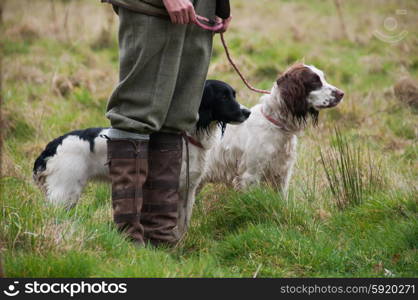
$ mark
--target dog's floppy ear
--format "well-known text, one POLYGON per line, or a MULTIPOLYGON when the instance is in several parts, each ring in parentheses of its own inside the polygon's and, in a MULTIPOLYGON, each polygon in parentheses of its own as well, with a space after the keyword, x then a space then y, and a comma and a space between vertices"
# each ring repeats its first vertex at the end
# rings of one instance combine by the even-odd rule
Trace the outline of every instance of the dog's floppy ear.
POLYGON ((205 86, 203 94, 201 103, 199 109, 199 119, 196 125, 197 131, 206 130, 214 119, 213 118, 212 108, 214 104, 213 101, 214 103, 213 97, 214 99, 214 93, 213 89, 209 83, 206 83, 205 86))
POLYGON ((200 131, 207 130, 212 122, 213 120, 212 111, 209 109, 199 109, 199 119, 196 125, 197 130, 200 131))
POLYGON ((284 102, 286 111, 299 122, 306 122, 306 116, 308 112, 309 108, 307 100, 307 92, 302 79, 302 74, 301 70, 294 70, 284 74, 277 80, 277 84, 280 91, 280 95, 284 102))

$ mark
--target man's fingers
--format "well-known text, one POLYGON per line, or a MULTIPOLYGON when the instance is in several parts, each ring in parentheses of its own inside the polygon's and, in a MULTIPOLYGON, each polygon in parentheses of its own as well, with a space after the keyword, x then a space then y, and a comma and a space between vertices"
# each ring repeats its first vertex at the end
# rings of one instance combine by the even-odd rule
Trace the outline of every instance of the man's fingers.
POLYGON ((175 15, 176 19, 176 23, 174 24, 182 24, 181 16, 180 13, 176 12, 175 15))
POLYGON ((180 9, 175 11, 175 15, 177 20, 177 24, 184 24, 184 14, 182 10, 180 9))
POLYGON ((184 24, 189 24, 190 23, 190 19, 188 14, 186 13, 184 16, 184 24))
POLYGON ((182 14, 182 19, 183 23, 181 24, 189 24, 189 19, 188 10, 186 9, 182 9, 181 16, 182 14))
POLYGON ((188 10, 188 14, 190 23, 196 23, 196 14, 193 6, 191 4, 188 10))
POLYGON ((173 24, 182 24, 182 18, 180 13, 179 12, 175 12, 177 13, 174 13, 175 19, 175 23, 173 24))
POLYGON ((171 22, 174 24, 188 24, 196 22, 196 17, 194 7, 190 0, 163 0, 165 6, 169 14, 171 22))
POLYGON ((169 13, 169 15, 170 19, 173 24, 176 24, 176 18, 174 13, 169 13))

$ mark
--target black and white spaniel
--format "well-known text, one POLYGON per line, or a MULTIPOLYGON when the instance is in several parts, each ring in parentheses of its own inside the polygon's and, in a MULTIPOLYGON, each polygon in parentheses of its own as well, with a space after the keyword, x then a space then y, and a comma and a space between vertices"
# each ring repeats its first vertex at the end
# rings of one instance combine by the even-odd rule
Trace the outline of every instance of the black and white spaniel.
MULTIPOLYGON (((51 141, 35 162, 33 172, 33 177, 36 183, 45 194, 48 201, 53 204, 71 208, 77 203, 86 184, 91 180, 108 180, 107 153, 107 145, 106 140, 107 128, 89 128, 68 133, 51 141)), ((187 161, 186 145, 183 148, 183 161, 180 185, 180 191, 182 196, 179 214, 179 230, 184 233, 190 219, 197 186, 199 185, 208 151, 215 142, 218 132, 224 131, 227 123, 239 124, 247 120, 250 115, 250 111, 238 103, 235 98, 235 90, 224 82, 209 79, 205 84, 202 100, 199 110, 199 120, 194 129, 186 134, 189 152, 189 156, 187 161), (188 160, 190 172, 189 183, 186 179, 187 162, 188 160)))
POLYGON ((261 98, 261 103, 252 108, 250 118, 243 124, 227 128, 222 139, 216 139, 216 143, 211 150, 208 156, 202 183, 212 182, 229 183, 238 190, 263 181, 278 187, 286 196, 294 162, 296 158, 297 136, 306 126, 309 118, 315 125, 318 121, 319 110, 334 107, 342 101, 344 93, 327 82, 323 72, 315 67, 302 64, 296 64, 288 69, 277 81, 272 88, 270 95, 266 95, 261 98))

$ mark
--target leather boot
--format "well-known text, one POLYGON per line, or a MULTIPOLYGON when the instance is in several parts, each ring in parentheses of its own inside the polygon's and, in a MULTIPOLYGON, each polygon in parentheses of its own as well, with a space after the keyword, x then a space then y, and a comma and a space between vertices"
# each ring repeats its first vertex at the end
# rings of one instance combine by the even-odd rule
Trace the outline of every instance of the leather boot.
POLYGON ((110 176, 112 184, 112 201, 114 221, 118 229, 123 232, 132 240, 140 245, 144 245, 144 231, 140 221, 140 213, 142 208, 143 198, 143 193, 142 188, 147 176, 148 162, 147 163, 148 151, 148 140, 120 139, 112 139, 107 141, 108 151, 108 156, 110 176))
POLYGON ((172 246, 176 244, 180 238, 177 226, 178 216, 179 194, 179 182, 182 160, 182 137, 180 134, 158 133, 154 133, 150 135, 149 150, 149 170, 147 179, 143 189, 144 197, 144 203, 141 213, 141 223, 144 228, 144 232, 145 239, 155 246, 162 244, 172 246))

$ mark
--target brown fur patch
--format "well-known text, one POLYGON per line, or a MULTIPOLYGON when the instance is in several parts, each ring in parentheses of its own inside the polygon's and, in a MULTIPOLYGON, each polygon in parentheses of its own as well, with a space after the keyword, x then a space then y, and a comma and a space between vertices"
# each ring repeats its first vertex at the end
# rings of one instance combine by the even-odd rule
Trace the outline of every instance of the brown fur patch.
POLYGON ((308 103, 307 98, 312 91, 321 88, 322 84, 319 76, 303 64, 298 63, 289 68, 277 81, 281 96, 286 106, 287 113, 289 113, 300 123, 306 123, 307 118, 310 114, 313 117, 314 123, 317 123, 318 112, 310 107, 308 103))

